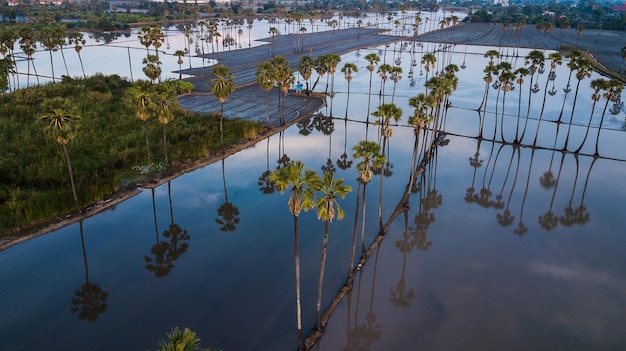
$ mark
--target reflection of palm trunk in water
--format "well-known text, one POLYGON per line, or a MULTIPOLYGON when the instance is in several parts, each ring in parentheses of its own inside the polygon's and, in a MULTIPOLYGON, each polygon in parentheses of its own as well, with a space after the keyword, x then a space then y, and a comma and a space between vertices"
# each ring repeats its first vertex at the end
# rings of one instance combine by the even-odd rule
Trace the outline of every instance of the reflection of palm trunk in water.
POLYGON ((80 233, 81 239, 81 243, 83 254, 84 263, 85 269, 85 280, 87 284, 89 281, 89 276, 88 263, 85 245, 83 227, 83 222, 82 219, 79 223, 80 233))
POLYGON ((542 227, 548 231, 552 230, 557 226, 558 222, 558 218, 554 216, 552 209, 554 202, 555 196, 557 191, 564 160, 566 153, 562 151, 561 156, 562 154, 559 170, 557 176, 555 180, 553 193, 551 199, 548 211, 543 215, 539 216, 539 222, 542 227))
POLYGON ((531 152, 530 164, 529 164, 526 184, 525 188, 524 193, 520 207, 520 211, 518 224, 518 228, 514 230, 514 233, 521 237, 526 233, 528 229, 523 223, 523 213, 525 205, 526 198, 528 193, 528 190, 532 168, 534 157, 535 148, 533 148, 531 152))
POLYGON ((159 243, 159 234, 157 218, 156 206, 155 199, 155 189, 154 186, 151 190, 152 200, 153 214, 154 222, 156 237, 156 242, 159 243))
POLYGON ((511 161, 509 165, 509 169, 507 170, 507 174, 500 195, 504 188, 504 184, 506 184, 509 174, 511 166, 515 153, 517 153, 517 164, 514 178, 513 183, 511 187, 504 211, 502 215, 498 214, 497 217, 499 223, 504 226, 507 227, 513 223, 514 219, 510 212, 509 208, 512 197, 516 184, 520 166, 520 153, 519 148, 514 148, 513 152, 511 156, 511 161))

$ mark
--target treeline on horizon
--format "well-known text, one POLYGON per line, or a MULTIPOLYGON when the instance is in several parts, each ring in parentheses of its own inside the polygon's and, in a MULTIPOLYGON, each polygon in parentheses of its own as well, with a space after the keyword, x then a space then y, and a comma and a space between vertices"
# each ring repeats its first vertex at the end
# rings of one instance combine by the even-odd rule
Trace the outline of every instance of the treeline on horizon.
POLYGON ((130 24, 160 21, 191 20, 209 17, 235 19, 242 21, 244 17, 269 16, 279 16, 294 12, 325 14, 329 16, 333 13, 350 16, 360 16, 367 12, 385 14, 392 11, 419 10, 431 11, 441 9, 456 11, 460 8, 466 8, 471 14, 469 18, 472 22, 495 23, 524 21, 531 24, 546 20, 561 28, 563 24, 562 18, 566 18, 569 26, 576 28, 580 26, 589 29, 626 30, 626 16, 624 12, 613 11, 611 3, 592 0, 556 2, 541 4, 531 1, 510 1, 510 6, 486 4, 480 1, 447 2, 425 1, 395 2, 375 1, 368 2, 354 1, 335 2, 327 0, 296 3, 287 5, 277 1, 268 1, 255 5, 244 2, 217 3, 212 0, 205 4, 166 2, 156 2, 144 0, 131 3, 117 5, 104 1, 95 0, 81 3, 65 1, 59 5, 32 4, 25 0, 10 6, 6 1, 0 2, 0 16, 8 23, 14 23, 17 18, 26 18, 32 23, 47 23, 71 20, 67 24, 68 28, 76 28, 109 31, 119 29, 128 29, 130 24))
MULTIPOLYGON (((149 176, 144 124, 138 117, 133 89, 137 84, 115 75, 107 76, 98 74, 84 79, 65 78, 59 83, 35 86, 0 95, 0 108, 3 112, 0 121, 0 197, 0 236, 18 229, 74 212, 75 208, 67 165, 61 142, 50 136, 47 122, 38 120, 41 116, 55 113, 45 106, 56 100, 62 101, 69 114, 77 116, 77 128, 72 131, 73 137, 67 144, 75 179, 77 196, 81 207, 85 208, 104 198, 126 188, 133 188, 137 181, 149 176)), ((185 111, 176 104, 171 104, 172 118, 165 127, 156 117, 147 120, 150 150, 152 154, 153 172, 167 173, 170 169, 164 163, 163 137, 166 129, 169 163, 175 165, 203 157, 220 150, 219 114, 202 114, 185 111)), ((257 122, 235 119, 224 121, 224 145, 227 146, 247 138, 257 137, 265 128, 257 122)), ((181 81, 167 81, 159 84, 172 86, 177 92, 181 81)))

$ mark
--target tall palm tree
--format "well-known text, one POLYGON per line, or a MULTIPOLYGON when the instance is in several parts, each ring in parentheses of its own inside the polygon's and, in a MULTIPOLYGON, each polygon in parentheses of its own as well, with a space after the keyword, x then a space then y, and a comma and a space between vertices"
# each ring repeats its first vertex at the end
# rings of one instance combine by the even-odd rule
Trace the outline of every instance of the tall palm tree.
POLYGON ((146 146, 148 165, 148 169, 151 173, 152 168, 151 155, 149 143, 148 125, 147 122, 154 114, 154 97, 152 93, 152 86, 150 82, 145 80, 137 80, 127 91, 128 94, 136 113, 136 117, 143 122, 146 146))
POLYGON ((377 110, 372 113, 372 116, 376 117, 379 119, 374 123, 381 126, 381 135, 383 139, 383 148, 382 154, 385 155, 385 141, 393 135, 393 131, 390 126, 390 123, 392 119, 397 122, 401 119, 402 115, 402 110, 392 103, 380 105, 377 110))
MULTIPOLYGON (((427 53, 423 55, 421 60, 421 64, 424 65, 424 70, 426 71, 426 75, 425 80, 428 81, 428 75, 431 69, 434 69, 437 59, 434 53, 427 53)), ((425 93, 428 93, 427 89, 425 93)))
POLYGON ((602 78, 598 78, 591 81, 590 86, 594 91, 591 97, 593 101, 588 123, 586 129, 585 135, 580 145, 575 152, 576 154, 581 150, 587 139, 592 120, 596 105, 596 103, 600 100, 601 96, 600 91, 603 90, 608 90, 608 84, 607 86, 608 81, 602 78))
MULTIPOLYGON (((11 61, 11 65, 15 67, 15 58, 14 51, 15 43, 19 38, 19 36, 13 28, 9 26, 5 26, 0 29, 0 53, 11 61)), ((18 81, 14 86, 19 86, 19 75, 15 75, 18 81)), ((14 74, 18 72, 14 72, 14 74)))
POLYGON ((161 66, 161 62, 157 56, 149 54, 141 61, 145 65, 142 69, 145 75, 151 80, 152 84, 159 80, 162 72, 161 66))
POLYGON ((347 89, 347 99, 346 104, 345 119, 347 119, 350 94, 350 87, 353 73, 358 73, 358 67, 353 63, 345 63, 343 67, 341 68, 341 72, 344 73, 344 77, 348 84, 347 89))
POLYGON ((266 94, 266 122, 269 123, 269 92, 274 86, 276 80, 274 68, 271 62, 267 61, 261 64, 257 69, 256 74, 256 78, 257 82, 261 88, 265 90, 266 94))
POLYGON ((356 168, 359 173, 359 180, 363 185, 363 196, 361 234, 361 247, 362 255, 365 255, 365 244, 364 240, 366 203, 366 187, 373 177, 373 168, 380 168, 384 166, 386 162, 385 156, 381 154, 380 144, 372 141, 362 140, 353 147, 353 159, 361 159, 361 161, 357 163, 356 168))
POLYGON ((140 30, 137 35, 138 35, 138 39, 141 45, 146 47, 146 51, 148 55, 149 53, 149 47, 152 46, 152 37, 150 34, 150 27, 146 26, 145 26, 140 29, 140 30))
POLYGON ((399 80, 402 79, 402 68, 399 66, 393 66, 390 73, 390 77, 394 84, 392 95, 392 104, 394 101, 396 89, 396 86, 399 80))
POLYGON ((606 111, 609 101, 614 101, 621 93, 624 87, 623 83, 615 79, 610 79, 606 85, 605 90, 606 91, 603 95, 606 100, 606 102, 601 118, 598 128, 596 139, 596 142, 594 156, 597 157, 599 156, 599 150, 598 150, 600 134, 606 111))
POLYGON ((159 57, 159 53, 158 51, 159 49, 165 41, 165 37, 162 31, 160 26, 156 25, 154 25, 150 27, 148 35, 149 35, 151 44, 154 48, 155 54, 158 58, 159 57))
POLYGON ((280 105, 280 99, 281 95, 285 96, 288 92, 290 86, 295 82, 295 78, 293 74, 293 71, 288 61, 282 56, 277 56, 272 58, 270 62, 272 63, 276 81, 277 85, 279 89, 279 105, 281 109, 281 124, 284 124, 284 104, 280 105))
POLYGON ((167 125, 173 120, 174 116, 171 110, 178 107, 178 103, 176 99, 176 93, 174 89, 163 85, 157 85, 154 95, 155 110, 159 123, 161 123, 163 127, 163 137, 164 159, 165 165, 169 167, 167 133, 167 125))
POLYGON ((551 61, 550 66, 550 70, 544 88, 542 107, 538 119, 536 132, 534 142, 533 140, 533 145, 536 145, 544 111, 546 103, 546 99, 548 92, 548 85, 550 80, 556 77, 556 72, 555 72, 557 65, 562 65, 562 56, 559 52, 555 52, 548 55, 548 59, 551 61))
POLYGON ((339 23, 337 20, 333 19, 329 21, 328 24, 332 29, 331 46, 331 52, 334 53, 334 33, 336 28, 338 27, 339 23))
POLYGON ((45 101, 43 105, 46 113, 36 118, 40 121, 47 122, 47 125, 44 130, 61 145, 64 153, 69 174, 76 211, 80 213, 81 209, 79 201, 77 196, 72 165, 67 145, 76 135, 78 127, 78 121, 80 117, 67 102, 60 98, 53 98, 45 101))
POLYGON ((39 77, 36 70, 33 60, 32 56, 35 52, 37 47, 36 42, 34 38, 34 33, 30 27, 22 27, 19 32, 20 40, 20 47, 27 56, 27 86, 29 85, 30 75, 30 70, 31 64, 36 77, 39 83, 39 77))
POLYGON ((177 57, 177 63, 179 66, 179 80, 183 79, 182 78, 182 65, 183 61, 182 57, 186 54, 185 53, 184 51, 179 49, 178 51, 177 49, 173 55, 177 57))
POLYGON ((310 169, 304 169, 304 165, 300 160, 290 162, 284 167, 282 167, 272 172, 269 177, 276 189, 282 193, 289 189, 288 209, 293 216, 294 224, 294 245, 295 267, 296 293, 296 305, 297 327, 299 346, 300 351, 305 351, 304 339, 302 329, 301 302, 300 279, 300 262, 299 251, 298 228, 298 219, 302 210, 307 211, 315 206, 314 196, 315 190, 319 188, 320 180, 319 174, 310 169))
POLYGON ((234 76, 228 67, 221 65, 213 67, 208 83, 211 88, 211 93, 220 101, 220 144, 223 152, 224 147, 223 138, 223 109, 224 103, 227 99, 235 90, 234 76))
POLYGON ((329 231, 329 227, 335 217, 339 220, 343 219, 344 215, 344 211, 338 204, 338 198, 345 199, 346 195, 353 190, 351 187, 344 184, 344 178, 334 179, 335 172, 325 171, 323 179, 318 189, 321 193, 316 202, 317 214, 317 218, 324 221, 325 227, 323 241, 322 254, 319 278, 317 305, 317 329, 322 332, 326 327, 321 323, 321 308, 322 290, 328 242, 329 231))
POLYGON ((331 92, 331 96, 334 95, 334 75, 336 72, 338 64, 341 62, 341 58, 339 55, 332 53, 326 55, 326 61, 328 65, 328 73, 332 78, 331 92))
POLYGON ((270 27, 269 29, 269 33, 271 37, 272 41, 272 57, 276 56, 275 55, 275 39, 278 34, 278 29, 275 27, 270 27))
POLYGON ((74 48, 79 58, 80 63, 83 74, 83 77, 86 78, 86 74, 85 73, 81 55, 80 56, 80 52, 82 49, 82 45, 85 45, 86 41, 84 38, 83 34, 79 32, 71 32, 68 38, 68 42, 70 45, 74 45, 74 48))
POLYGON ((305 55, 300 57, 297 67, 300 74, 306 83, 306 95, 310 95, 311 90, 310 89, 309 83, 315 63, 311 56, 305 55))
POLYGON ((578 95, 580 83, 584 78, 590 77, 593 71, 592 61, 583 57, 579 57, 575 59, 576 73, 577 82, 572 109, 572 110, 568 124, 568 129, 564 145, 563 150, 567 150, 568 144, 572 123, 578 95))
POLYGON ((520 141, 519 136, 519 127, 521 111, 522 86, 524 82, 524 77, 528 75, 530 72, 526 67, 520 67, 513 72, 517 75, 516 82, 519 88, 518 105, 517 117, 516 126, 516 131, 515 135, 514 144, 519 144, 520 141))
POLYGON ((530 72, 530 78, 527 110, 525 122, 522 131, 519 141, 521 142, 524 138, 525 133, 527 128, 527 124, 529 117, 532 97, 532 93, 538 92, 538 85, 536 82, 533 84, 536 71, 543 69, 544 65, 545 57, 542 51, 538 50, 532 50, 525 58, 525 64, 527 65, 530 72))
POLYGON ((376 66, 380 61, 380 56, 375 53, 371 53, 367 55, 366 54, 365 58, 368 62, 368 65, 366 67, 370 73, 369 85, 368 96, 368 104, 367 117, 367 122, 369 123, 370 110, 371 100, 371 95, 372 81, 373 73, 376 67, 376 66))

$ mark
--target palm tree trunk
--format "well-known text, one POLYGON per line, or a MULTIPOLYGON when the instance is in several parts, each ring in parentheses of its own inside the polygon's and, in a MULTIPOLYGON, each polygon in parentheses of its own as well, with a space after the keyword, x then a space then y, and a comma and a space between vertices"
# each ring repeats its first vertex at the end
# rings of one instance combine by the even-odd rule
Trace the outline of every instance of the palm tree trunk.
POLYGON ((296 292, 296 300, 297 328, 299 347, 299 351, 304 351, 305 349, 303 332, 302 331, 301 299, 300 274, 300 259, 299 255, 298 232, 298 216, 294 215, 294 246, 295 268, 296 292))
POLYGON ((223 107, 224 103, 222 102, 220 102, 220 143, 222 151, 224 151, 223 134, 223 107))
POLYGON ((81 212, 80 206, 77 195, 76 190, 71 162, 68 149, 66 144, 62 144, 63 150, 65 155, 67 167, 68 167, 68 173, 69 173, 72 190, 74 202, 75 202, 76 211, 79 213, 81 212))
POLYGON ((605 114, 609 101, 608 97, 607 100, 601 116, 600 125, 599 123, 598 130, 596 140, 595 151, 594 156, 597 157, 599 156, 599 151, 598 147, 599 143, 599 139, 602 126, 605 115, 605 114))
POLYGON ((577 100, 577 96, 579 91, 579 87, 581 80, 579 79, 577 83, 576 91, 575 92, 574 99, 572 107, 572 110, 569 123, 568 124, 568 129, 565 142, 563 149, 563 151, 566 151, 567 149, 570 133, 574 115, 575 108, 577 100))
MULTIPOLYGON (((358 224, 359 212, 359 207, 361 192, 361 187, 362 181, 358 180, 357 196, 357 200, 355 208, 355 213, 353 233, 352 242, 352 247, 351 254, 349 271, 349 275, 350 275, 354 266, 355 255, 356 249, 356 244, 358 224)), ((350 283, 351 285, 351 280, 350 283)))
POLYGON ((364 236, 365 226, 366 203, 366 189, 367 183, 363 183, 363 199, 362 214, 361 219, 362 217, 361 230, 361 246, 362 256, 365 256, 366 251, 365 248, 364 236))
MULTIPOLYGON (((322 331, 326 328, 321 323, 321 305, 322 295, 323 281, 325 270, 325 264, 327 253, 329 226, 330 223, 327 219, 325 222, 325 231, 323 241, 322 254, 320 270, 319 279, 318 291, 317 302, 317 327, 318 331, 322 331)), ((327 206, 327 210, 329 210, 329 206, 327 206)))
POLYGON ((55 81, 55 76, 54 67, 53 63, 52 50, 48 50, 49 52, 51 66, 52 80, 54 83, 55 81))
POLYGON ((152 166, 150 149, 149 145, 149 141, 148 128, 147 121, 148 120, 144 121, 144 130, 146 146, 148 162, 148 170, 151 175, 152 172, 152 166))
POLYGON ((69 72, 67 65, 67 64, 64 54, 63 47, 61 46, 59 50, 60 50, 64 64, 66 71, 66 75, 68 76, 70 75, 69 72))
POLYGON ((163 124, 163 139, 164 155, 164 159, 166 167, 169 166, 168 154, 167 141, 167 129, 166 124, 163 124))
POLYGON ((80 52, 79 51, 78 55, 81 66, 81 67, 83 74, 83 78, 86 78, 86 73, 85 75, 84 67, 81 55, 80 56, 80 52))

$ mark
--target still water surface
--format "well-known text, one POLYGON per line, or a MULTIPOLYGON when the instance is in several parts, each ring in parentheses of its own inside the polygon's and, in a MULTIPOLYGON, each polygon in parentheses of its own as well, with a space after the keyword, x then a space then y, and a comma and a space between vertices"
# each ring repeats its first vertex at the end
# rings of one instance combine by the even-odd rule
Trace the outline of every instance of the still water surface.
MULTIPOLYGON (((320 350, 414 349, 449 350, 527 350, 532 349, 621 350, 625 348, 626 272, 625 237, 626 186, 622 183, 626 173, 622 112, 605 120, 600 147, 601 158, 558 152, 562 147, 566 128, 561 126, 555 143, 556 122, 543 123, 536 149, 478 139, 478 105, 483 92, 484 48, 456 48, 453 62, 467 61, 468 69, 459 71, 459 89, 453 93, 446 123, 447 138, 418 180, 419 184, 409 200, 410 209, 395 219, 385 240, 358 276, 351 294, 339 304, 319 345, 320 350)), ((369 76, 364 58, 368 52, 385 52, 383 47, 343 55, 343 62, 355 62, 361 72, 352 79, 348 114, 350 121, 335 118, 333 134, 327 135, 314 128, 307 137, 295 126, 223 161, 184 175, 153 190, 148 189, 104 213, 0 252, 0 334, 3 350, 150 350, 172 326, 188 326, 203 339, 203 346, 227 350, 290 350, 296 348, 292 215, 287 211, 287 195, 263 193, 262 173, 276 168, 283 154, 319 172, 330 157, 338 174, 354 189, 341 203, 347 218, 332 223, 322 306, 326 306, 344 283, 348 272, 357 193, 357 170, 339 168, 335 161, 361 139, 377 140, 377 127, 365 125, 369 76)), ((424 77, 416 71, 417 85, 411 86, 406 76, 398 84, 395 101, 405 112, 389 143, 390 175, 383 179, 382 214, 385 222, 402 197, 410 178, 414 131, 405 125, 409 115, 408 98, 423 90, 424 77)), ((300 238, 304 331, 315 326, 315 302, 324 224, 311 211, 300 216, 300 238)), ((370 244, 378 232, 379 176, 375 176, 367 191, 366 240, 370 244)), ((590 79, 582 84, 572 132, 577 147, 590 113, 590 79)), ((338 117, 346 116, 346 81, 338 74, 335 80, 336 95, 321 113, 338 117)), ((518 101, 517 90, 507 95, 505 139, 513 139, 518 101)), ((541 93, 533 97, 528 133, 534 137, 541 93)), ((492 138, 495 100, 490 100, 485 127, 486 139, 492 138)), ((563 93, 548 97, 549 109, 560 110, 563 93)), ((405 50, 401 57, 405 75, 411 70, 409 53, 405 50)), ((569 69, 560 67, 556 82, 562 89, 569 69)), ((583 149, 582 154, 593 154, 595 134, 583 149)), ((521 106, 527 106, 529 94, 523 92, 521 106)), ((555 112, 544 112, 547 120, 556 120, 555 112)), ((371 102, 373 112, 379 101, 376 95, 371 102)), ((597 110, 592 125, 600 124, 597 110)), ((572 107, 568 94, 565 111, 572 107)))

